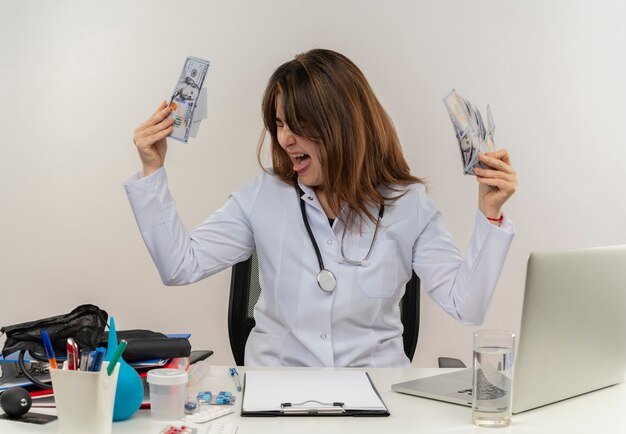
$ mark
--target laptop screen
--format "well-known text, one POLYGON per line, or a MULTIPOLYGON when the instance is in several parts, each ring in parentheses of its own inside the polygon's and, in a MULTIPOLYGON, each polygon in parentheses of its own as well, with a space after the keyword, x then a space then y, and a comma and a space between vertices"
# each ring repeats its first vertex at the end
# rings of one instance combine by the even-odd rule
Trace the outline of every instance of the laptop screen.
MULTIPOLYGON (((622 382, 626 369, 626 245, 583 249, 534 252, 528 258, 522 318, 516 354, 513 393, 513 413, 518 413, 622 382)), ((391 385, 393 390, 418 396, 471 406, 472 371, 464 370, 391 385)))
POLYGON ((515 369, 515 380, 513 404, 516 413, 618 383, 623 382, 626 368, 626 245, 581 249, 538 252, 531 253, 528 260, 524 302, 515 369))

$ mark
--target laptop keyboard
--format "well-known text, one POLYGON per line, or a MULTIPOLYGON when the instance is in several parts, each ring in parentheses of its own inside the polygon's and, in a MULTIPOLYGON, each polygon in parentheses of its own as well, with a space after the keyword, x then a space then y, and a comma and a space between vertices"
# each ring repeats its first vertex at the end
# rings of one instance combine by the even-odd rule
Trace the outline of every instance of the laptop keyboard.
MULTIPOLYGON (((496 399, 503 397, 506 393, 506 391, 496 386, 489 382, 482 372, 482 370, 477 371, 478 379, 477 384, 479 399, 483 400, 487 400, 496 399)), ((473 392, 471 388, 466 389, 457 391, 457 393, 472 396, 473 392)))

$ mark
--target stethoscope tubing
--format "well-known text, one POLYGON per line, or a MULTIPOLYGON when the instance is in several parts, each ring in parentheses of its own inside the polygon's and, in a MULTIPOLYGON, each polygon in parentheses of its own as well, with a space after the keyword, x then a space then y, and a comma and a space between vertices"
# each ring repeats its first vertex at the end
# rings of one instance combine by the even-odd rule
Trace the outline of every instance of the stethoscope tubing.
MULTIPOLYGON (((304 193, 298 184, 296 179, 295 182, 296 189, 299 195, 298 198, 303 221, 308 235, 316 254, 320 270, 317 276, 317 281, 320 288, 326 292, 333 292, 336 287, 336 276, 330 271, 325 268, 322 256, 318 245, 311 229, 306 212, 306 206, 305 202, 301 197, 304 193)), ((354 261, 347 259, 343 253, 343 238, 345 235, 345 229, 342 237, 341 250, 344 262, 351 265, 363 265, 363 262, 367 260, 371 253, 378 229, 380 220, 382 219, 384 212, 384 204, 381 204, 379 210, 378 220, 376 224, 376 228, 372 242, 372 243, 364 261, 354 261)))

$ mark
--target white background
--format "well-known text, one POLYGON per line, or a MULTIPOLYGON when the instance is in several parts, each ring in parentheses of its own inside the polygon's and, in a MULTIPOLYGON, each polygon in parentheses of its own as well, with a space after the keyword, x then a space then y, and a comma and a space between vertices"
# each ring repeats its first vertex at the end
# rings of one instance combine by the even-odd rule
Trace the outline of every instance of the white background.
MULTIPOLYGON (((191 332, 193 347, 214 349, 213 364, 232 364, 226 325, 230 271, 186 287, 164 287, 143 244, 121 184, 141 167, 131 140, 133 129, 170 95, 187 54, 210 59, 213 63, 206 80, 209 113, 196 138, 187 145, 172 141, 166 162, 171 187, 183 219, 191 229, 224 203, 228 195, 259 174, 255 151, 261 128, 260 99, 268 78, 278 65, 311 48, 324 47, 342 52, 359 65, 395 122, 413 173, 428 180, 430 192, 443 212, 448 226, 463 251, 470 238, 476 205, 476 182, 462 173, 459 152, 442 99, 453 87, 483 110, 490 103, 496 123, 496 145, 508 148, 520 177, 519 189, 504 211, 515 223, 517 232, 484 327, 519 330, 527 255, 534 250, 626 243, 626 125, 624 112, 626 68, 626 3, 619 1, 493 1, 343 1, 329 0, 203 1, 0 1, 0 326, 66 313, 81 303, 95 303, 115 317, 119 329, 144 328, 165 332, 191 332)), ((414 366, 435 366, 437 355, 457 356, 471 364, 471 327, 460 326, 424 296, 420 336, 414 366)))

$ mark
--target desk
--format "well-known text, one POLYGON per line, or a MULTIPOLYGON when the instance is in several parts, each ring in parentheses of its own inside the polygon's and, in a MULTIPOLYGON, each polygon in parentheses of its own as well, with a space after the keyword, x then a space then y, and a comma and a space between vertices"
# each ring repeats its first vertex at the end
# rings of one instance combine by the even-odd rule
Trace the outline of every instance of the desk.
MULTIPOLYGON (((609 434, 626 433, 626 422, 622 416, 626 408, 626 385, 622 384, 513 416, 512 425, 506 428, 476 428, 471 425, 471 408, 400 394, 390 390, 391 384, 452 370, 413 368, 404 369, 384 368, 368 369, 372 380, 391 413, 390 417, 244 417, 240 417, 241 393, 236 392, 226 366, 212 366, 210 375, 203 379, 201 386, 193 388, 191 392, 201 389, 214 391, 225 390, 233 391, 237 398, 235 413, 219 418, 216 422, 238 424, 238 434, 326 434, 330 433, 389 434, 419 433, 430 434, 440 433, 461 434, 591 434, 609 434)), ((151 421, 149 411, 140 410, 130 420, 113 423, 113 434, 157 434, 167 423, 151 421)), ((0 421, 0 434, 58 433, 58 421, 40 426, 4 421, 0 421)), ((55 412, 50 409, 33 409, 37 412, 55 412)), ((197 425, 200 434, 206 429, 206 425, 197 425)), ((245 368, 240 368, 239 373, 243 375, 245 368)))

